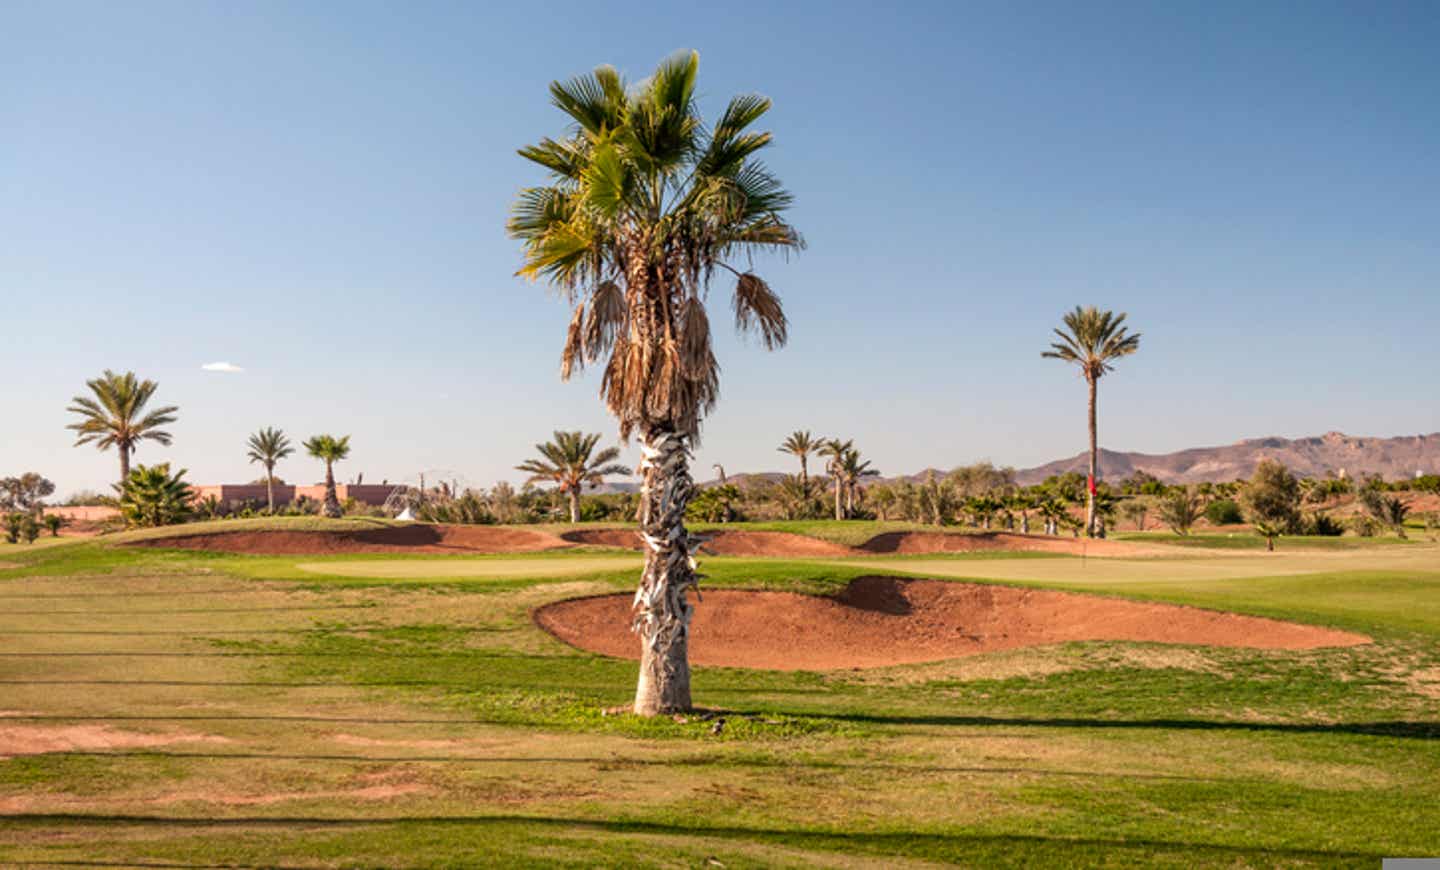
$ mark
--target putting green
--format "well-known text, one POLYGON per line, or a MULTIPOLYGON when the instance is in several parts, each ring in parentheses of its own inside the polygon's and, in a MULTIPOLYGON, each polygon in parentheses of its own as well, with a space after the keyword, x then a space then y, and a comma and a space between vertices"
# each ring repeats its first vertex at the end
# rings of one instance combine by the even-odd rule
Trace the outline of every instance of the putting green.
POLYGON ((311 573, 363 578, 394 579, 476 578, 489 579, 544 578, 579 576, 613 570, 638 569, 642 563, 641 557, 632 555, 610 555, 575 558, 525 557, 453 560, 445 559, 400 559, 311 562, 298 563, 295 567, 311 573))

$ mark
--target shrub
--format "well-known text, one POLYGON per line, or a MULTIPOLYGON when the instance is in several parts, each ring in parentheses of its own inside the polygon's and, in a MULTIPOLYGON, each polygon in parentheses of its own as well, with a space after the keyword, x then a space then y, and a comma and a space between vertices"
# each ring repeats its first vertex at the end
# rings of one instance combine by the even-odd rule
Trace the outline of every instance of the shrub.
POLYGON ((1232 499, 1224 498, 1210 503, 1205 510, 1205 517, 1213 525, 1232 525, 1244 522, 1244 517, 1238 504, 1232 499))
POLYGON ((40 534, 40 525, 32 514, 25 514, 22 519, 20 532, 27 544, 33 544, 40 534))
POLYGON ((1342 523, 1323 511, 1316 511, 1309 515, 1304 522, 1304 530, 1306 534, 1320 536, 1338 536, 1343 535, 1345 528, 1342 523))
POLYGON ((1204 509, 1204 499, 1195 488, 1180 487, 1161 499, 1158 506, 1158 514, 1161 520, 1178 535, 1188 535, 1190 530, 1200 517, 1204 509))
MULTIPOLYGON (((1241 497, 1246 513, 1256 524, 1263 525, 1268 529, 1290 532, 1298 527, 1300 519, 1299 509, 1301 494, 1299 482, 1282 464, 1271 460, 1262 460, 1257 466, 1255 472, 1242 488, 1241 497)), ((1266 535, 1273 547, 1274 535, 1266 535)))
POLYGON ((13 512, 5 515, 4 520, 5 540, 11 544, 17 544, 20 538, 24 516, 22 514, 13 512))
POLYGON ((130 526, 150 527, 181 523, 190 517, 192 492, 183 477, 187 470, 182 469, 172 474, 168 462, 151 466, 138 466, 132 470, 124 482, 116 487, 120 493, 119 505, 121 514, 130 526))
POLYGON ((66 524, 65 518, 56 514, 46 514, 43 519, 45 527, 49 530, 52 537, 58 537, 59 530, 66 524))

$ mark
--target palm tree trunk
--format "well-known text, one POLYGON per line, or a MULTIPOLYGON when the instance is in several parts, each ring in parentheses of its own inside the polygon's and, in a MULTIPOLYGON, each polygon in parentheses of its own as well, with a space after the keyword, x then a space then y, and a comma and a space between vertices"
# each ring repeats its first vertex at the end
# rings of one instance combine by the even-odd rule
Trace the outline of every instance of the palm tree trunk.
POLYGON ((120 483, 122 488, 129 476, 130 468, 129 454, 131 447, 123 443, 118 445, 119 450, 120 468, 120 483))
POLYGON ((267 497, 268 513, 273 515, 275 511, 274 496, 274 484, 273 467, 267 467, 267 497))
POLYGON ((807 455, 801 453, 800 457, 802 486, 808 487, 808 470, 807 455))
POLYGON ((633 629, 641 638, 641 662, 633 712, 644 717, 691 708, 690 670, 688 660, 688 630, 693 610, 685 596, 699 578, 690 553, 692 542, 684 525, 685 509, 695 489, 688 467, 689 456, 686 437, 660 427, 643 432, 639 472, 642 476, 639 517, 646 562, 634 601, 635 615, 633 629))
POLYGON ((337 496, 332 463, 327 460, 326 465, 325 490, 325 499, 322 508, 322 516, 330 518, 340 518, 343 514, 339 505, 337 496))
POLYGON ((835 476, 834 503, 835 520, 842 520, 841 486, 839 477, 835 476))
POLYGON ((1098 485, 1098 448, 1096 415, 1097 393, 1097 378, 1087 378, 1088 386, 1088 421, 1089 443, 1089 479, 1087 483, 1087 500, 1086 523, 1087 536, 1095 537, 1095 498, 1094 487, 1098 485))
POLYGON ((570 520, 572 524, 577 524, 580 520, 580 496, 578 488, 573 488, 568 491, 569 502, 570 520))

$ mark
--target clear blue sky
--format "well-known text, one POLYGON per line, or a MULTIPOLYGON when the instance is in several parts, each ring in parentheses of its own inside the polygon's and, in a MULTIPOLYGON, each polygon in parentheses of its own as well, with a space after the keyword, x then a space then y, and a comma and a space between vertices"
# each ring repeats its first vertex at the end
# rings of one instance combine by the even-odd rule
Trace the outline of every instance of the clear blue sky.
MULTIPOLYGON (((1271 434, 1410 434, 1439 430, 1440 308, 1440 4, 1359 2, 838 4, 376 3, 0 3, 0 464, 0 475, 40 470, 66 491, 101 487, 114 476, 115 454, 70 446, 66 401, 105 366, 159 380, 161 399, 182 406, 174 447, 142 446, 136 461, 175 460, 198 482, 250 480, 242 442, 258 426, 352 434, 355 450, 341 472, 377 480, 448 468, 476 486, 510 477, 533 443, 559 427, 615 433, 591 378, 561 384, 556 364, 567 312, 545 289, 513 278, 519 250, 502 229, 515 190, 541 178, 513 149, 564 128, 545 85, 609 62, 638 79, 673 49, 700 51, 702 104, 710 112, 738 91, 772 96, 770 164, 797 196, 793 219, 811 245, 799 258, 759 264, 788 305, 793 341, 777 354, 727 338, 719 347, 723 393, 697 461, 745 471, 787 467, 773 447, 795 427, 852 437, 886 474, 984 459, 1023 467, 1082 450, 1084 391, 1070 370, 1038 356, 1061 313, 1079 302, 1128 311, 1143 349, 1101 385, 1102 444, 1155 452, 1271 434), (244 367, 239 375, 201 371, 216 360, 244 367)), ((279 469, 289 479, 317 479, 317 464, 295 457, 279 469)))

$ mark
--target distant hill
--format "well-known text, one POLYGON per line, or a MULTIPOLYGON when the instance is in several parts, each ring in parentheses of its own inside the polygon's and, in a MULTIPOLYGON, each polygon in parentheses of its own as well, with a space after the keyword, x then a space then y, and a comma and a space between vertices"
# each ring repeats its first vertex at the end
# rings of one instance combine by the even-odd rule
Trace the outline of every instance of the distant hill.
MULTIPOLYGON (((1348 436, 1336 431, 1321 436, 1293 439, 1274 437, 1249 439, 1225 446, 1193 448, 1165 454, 1150 454, 1101 450, 1099 457, 1102 478, 1117 481, 1142 470, 1168 483, 1217 482, 1249 477, 1262 459, 1279 461, 1297 475, 1319 477, 1342 472, 1350 478, 1376 473, 1388 479, 1409 478, 1419 471, 1429 474, 1440 473, 1440 433, 1386 438, 1348 436)), ((1023 485, 1037 484, 1048 477, 1070 471, 1087 472, 1087 453, 1016 472, 1017 482, 1023 485)))

